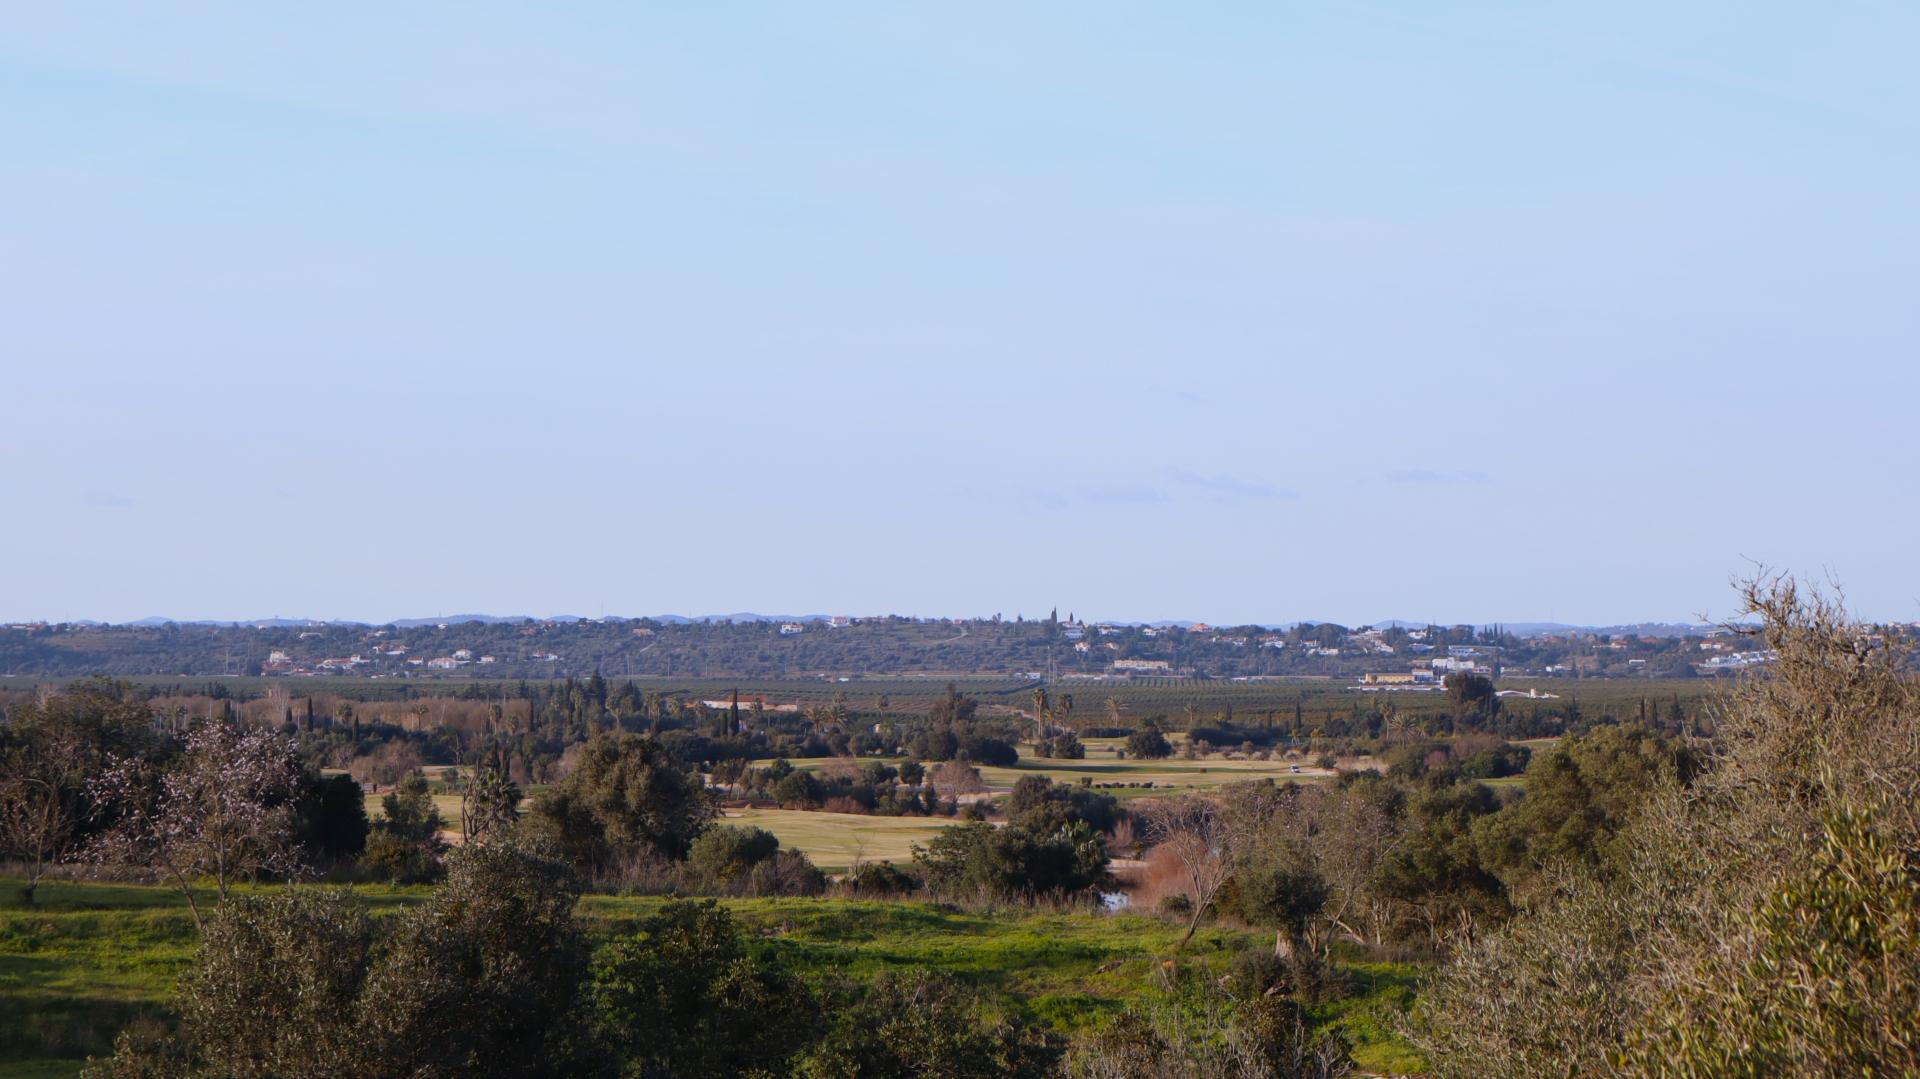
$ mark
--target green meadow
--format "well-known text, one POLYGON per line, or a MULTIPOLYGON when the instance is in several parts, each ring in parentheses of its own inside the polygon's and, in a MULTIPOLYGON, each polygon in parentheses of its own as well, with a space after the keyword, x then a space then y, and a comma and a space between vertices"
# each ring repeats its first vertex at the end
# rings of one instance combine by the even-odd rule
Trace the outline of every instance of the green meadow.
MULTIPOLYGON (((1006 906, 969 909, 927 902, 826 899, 723 899, 753 934, 753 949, 800 970, 860 977, 888 968, 926 966, 953 973, 985 991, 998 1007, 1070 1032, 1105 1021, 1129 1004, 1187 979, 1218 980, 1241 947, 1265 947, 1266 937, 1227 927, 1204 927, 1184 950, 1174 952, 1183 928, 1151 916, 1006 906)), ((23 909, 9 881, 0 910, 0 1079, 73 1076, 88 1055, 106 1055, 117 1031, 131 1022, 168 1022, 170 989, 192 962, 197 935, 180 893, 154 886, 53 882, 42 887, 40 904, 23 909)), ((1355 1057, 1365 1072, 1401 1073, 1419 1070, 1419 1057, 1390 1031, 1414 998, 1421 969, 1411 964, 1380 962, 1357 949, 1341 957, 1354 978, 1355 995, 1316 1012, 1319 1023, 1338 1025, 1355 1044, 1355 1057)), ((666 898, 589 895, 578 911, 591 933, 603 937, 630 931, 666 898)), ((419 901, 428 889, 362 885, 356 891, 380 910, 419 901)))

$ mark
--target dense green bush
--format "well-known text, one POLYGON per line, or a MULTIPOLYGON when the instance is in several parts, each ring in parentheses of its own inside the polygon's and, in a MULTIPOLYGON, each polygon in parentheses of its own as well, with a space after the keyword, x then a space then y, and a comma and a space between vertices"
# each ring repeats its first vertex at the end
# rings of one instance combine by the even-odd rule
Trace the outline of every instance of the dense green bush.
POLYGON ((721 884, 731 883, 749 875, 757 865, 773 858, 780 850, 778 837, 760 828, 722 825, 708 828, 691 845, 687 863, 708 879, 721 884))
POLYGON ((822 786, 817 776, 812 771, 794 770, 774 784, 771 793, 774 800, 785 806, 805 807, 820 804, 824 799, 822 786))
POLYGON ((1514 889, 1531 896, 1541 873, 1549 870, 1611 875, 1623 869, 1626 850, 1621 835, 1640 805, 1662 784, 1690 784, 1699 767, 1694 753, 1684 745, 1639 725, 1612 725, 1566 738, 1530 763, 1523 802, 1474 826, 1479 857, 1514 889))
POLYGON ((296 810, 300 840, 313 864, 320 866, 352 862, 365 850, 371 826, 366 813, 364 794, 350 775, 321 776, 316 769, 308 774, 296 810))
POLYGON ((881 974, 866 986, 843 986, 829 1009, 829 1025, 819 1040, 799 1056, 791 1073, 797 1079, 1030 1079, 1050 1076, 1065 1047, 1055 1035, 983 1013, 976 995, 949 977, 923 969, 881 974))
POLYGON ((713 901, 675 901, 643 921, 637 932, 604 944, 593 957, 591 994, 597 1022, 621 1063, 621 1074, 648 1079, 717 1079, 759 1072, 777 1074, 785 1060, 808 1040, 820 1010, 812 992, 776 967, 755 962, 743 952, 736 920, 713 901))
POLYGON ((1000 738, 976 732, 961 738, 957 758, 979 765, 1007 768, 1015 767, 1019 761, 1018 751, 1012 744, 1000 738))
POLYGON ((443 872, 442 858, 448 847, 439 833, 445 826, 431 795, 429 781, 417 772, 403 779, 396 790, 383 798, 383 817, 373 829, 364 846, 361 864, 377 876, 404 884, 424 883, 439 879, 443 872))
POLYGON ((1043 758, 1058 759, 1084 759, 1086 754, 1085 747, 1073 732, 1065 732, 1050 738, 1040 740, 1036 745, 1037 755, 1043 758))
POLYGON ((226 900, 210 927, 193 971, 181 983, 177 996, 184 1029, 178 1036, 134 1030, 122 1036, 114 1057, 88 1067, 89 1079, 157 1079, 188 1075, 240 1079, 382 1079, 429 1075, 456 1077, 560 1075, 572 1070, 583 1045, 574 1006, 586 969, 586 953, 573 911, 579 892, 566 865, 516 844, 464 847, 449 858, 449 876, 421 906, 378 920, 350 893, 299 888, 226 900))
POLYGON ((1109 882, 1105 847, 1083 822, 1065 834, 1039 835, 1016 823, 999 828, 977 821, 942 829, 925 848, 916 848, 915 860, 926 869, 929 888, 944 894, 1007 897, 1065 896, 1109 882))
POLYGON ((1056 784, 1047 776, 1023 776, 1014 786, 1007 807, 1010 820, 1040 834, 1053 834, 1082 821, 1097 832, 1110 832, 1126 815, 1115 797, 1080 785, 1056 784))
POLYGON ((634 855, 680 859, 715 813, 699 777, 684 770, 659 742, 647 737, 617 734, 599 737, 585 744, 573 769, 560 784, 536 797, 528 820, 533 829, 549 837, 574 864, 599 871, 634 855))
POLYGON ((1139 759, 1161 759, 1171 756, 1173 752, 1172 746, 1156 727, 1148 726, 1129 735, 1126 740, 1125 751, 1128 757, 1139 759))
POLYGON ((861 862, 849 875, 844 883, 849 892, 858 896, 879 896, 905 894, 917 890, 921 884, 917 878, 895 866, 888 860, 861 862))

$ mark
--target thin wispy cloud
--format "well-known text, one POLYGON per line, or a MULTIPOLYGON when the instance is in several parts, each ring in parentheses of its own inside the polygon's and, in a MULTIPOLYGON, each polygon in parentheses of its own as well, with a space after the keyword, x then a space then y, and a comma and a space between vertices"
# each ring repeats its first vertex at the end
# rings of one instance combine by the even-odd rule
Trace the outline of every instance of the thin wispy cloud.
POLYGON ((1081 488, 1079 492, 1081 497, 1090 501, 1109 503, 1154 503, 1172 501, 1170 496, 1149 485, 1141 483, 1124 484, 1081 488))
POLYGON ((1070 508, 1072 501, 1067 497, 1054 491, 1025 487, 1019 487, 1002 497, 1018 508, 1028 510, 1060 510, 1070 508))
POLYGON ((1177 483, 1210 491, 1217 494, 1240 497, 1284 500, 1301 498, 1300 492, 1271 483, 1251 481, 1221 474, 1206 475, 1175 467, 1168 470, 1169 477, 1177 483))
POLYGON ((1469 483, 1483 483, 1489 480, 1488 473, 1476 471, 1439 471, 1424 469, 1399 469, 1386 472, 1383 478, 1387 483, 1423 485, 1468 482, 1469 483))
POLYGON ((134 504, 131 499, 101 490, 91 490, 86 493, 83 500, 86 505, 102 507, 128 507, 134 504))

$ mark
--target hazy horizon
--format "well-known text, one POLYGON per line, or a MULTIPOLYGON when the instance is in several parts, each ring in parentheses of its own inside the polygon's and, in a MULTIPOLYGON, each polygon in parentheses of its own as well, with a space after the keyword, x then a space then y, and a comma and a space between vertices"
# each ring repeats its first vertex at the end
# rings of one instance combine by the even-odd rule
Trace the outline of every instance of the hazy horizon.
MULTIPOLYGON (((441 621, 453 623, 480 621, 494 623, 519 621, 674 620, 689 622, 811 620, 845 616, 857 619, 899 617, 932 623, 950 620, 990 620, 994 614, 948 614, 900 612, 854 614, 850 612, 736 612, 693 614, 670 612, 583 614, 564 612, 507 615, 466 611, 450 614, 412 615, 383 619, 351 618, 325 619, 277 615, 253 618, 174 618, 158 614, 122 621, 80 618, 66 620, 66 624, 126 626, 172 623, 256 627, 278 624, 392 626, 419 626, 441 621)), ((1239 625, 1274 627, 1327 624, 1377 628, 1395 625, 1404 627, 1470 625, 1481 629, 1497 626, 1507 629, 1528 630, 1551 626, 1573 629, 1598 629, 1623 626, 1707 627, 1708 623, 1643 619, 1608 624, 1511 621, 1483 623, 1387 618, 1368 620, 1348 620, 1319 618, 1271 619, 1231 622, 1189 618, 1140 619, 1097 616, 1066 610, 1056 612, 1061 621, 1077 616, 1080 623, 1128 626, 1182 626, 1205 625, 1221 628, 1239 625)), ((1043 621, 1055 612, 1047 610, 1028 618, 1024 612, 1000 613, 1004 621, 1043 621)), ((39 620, 56 625, 61 620, 39 620)))

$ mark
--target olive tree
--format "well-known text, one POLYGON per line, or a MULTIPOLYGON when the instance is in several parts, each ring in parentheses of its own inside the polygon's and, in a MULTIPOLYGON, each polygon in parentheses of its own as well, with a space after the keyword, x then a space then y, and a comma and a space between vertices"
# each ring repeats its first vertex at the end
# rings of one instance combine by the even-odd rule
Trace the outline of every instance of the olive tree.
POLYGON ((182 979, 174 1003, 183 1023, 178 1034, 156 1036, 136 1030, 123 1034, 112 1058, 89 1066, 87 1079, 399 1079, 590 1074, 581 1064, 593 1059, 578 1003, 587 971, 587 950, 574 910, 580 892, 567 866, 520 843, 510 841, 463 848, 450 857, 448 878, 420 906, 378 919, 350 892, 292 887, 266 895, 236 895, 211 919, 193 969, 182 979))
POLYGON ((532 806, 532 826, 553 838, 563 852, 577 863, 601 870, 623 857, 639 854, 677 859, 685 856, 691 844, 717 813, 697 776, 690 776, 659 741, 646 737, 618 734, 598 736, 583 747, 577 764, 559 785, 541 794, 532 806))

